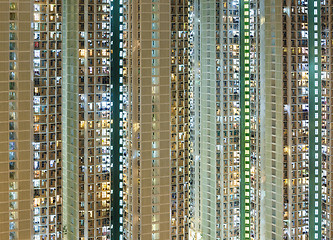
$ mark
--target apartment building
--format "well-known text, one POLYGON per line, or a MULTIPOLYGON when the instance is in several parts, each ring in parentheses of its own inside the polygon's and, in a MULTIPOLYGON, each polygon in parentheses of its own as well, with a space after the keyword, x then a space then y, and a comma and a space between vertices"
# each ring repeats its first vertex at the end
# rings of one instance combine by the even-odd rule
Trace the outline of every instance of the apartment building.
POLYGON ((202 0, 132 0, 0 0, 0 85, 0 152, 1 156, 0 169, 0 239, 155 239, 328 239, 332 238, 331 217, 331 143, 330 139, 331 103, 330 79, 331 63, 331 2, 314 0, 202 0))
POLYGON ((124 239, 189 239, 188 233, 189 221, 189 186, 188 182, 189 170, 188 166, 189 158, 189 105, 188 85, 189 81, 188 40, 188 2, 183 0, 177 1, 155 1, 142 0, 134 2, 124 1, 124 75, 126 115, 125 124, 126 140, 125 144, 126 156, 124 166, 124 239))

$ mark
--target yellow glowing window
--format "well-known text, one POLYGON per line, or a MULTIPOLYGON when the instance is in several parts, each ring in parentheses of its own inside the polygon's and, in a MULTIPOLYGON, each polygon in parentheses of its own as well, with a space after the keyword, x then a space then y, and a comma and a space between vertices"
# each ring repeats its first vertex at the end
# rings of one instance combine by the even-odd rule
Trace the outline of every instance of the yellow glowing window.
POLYGON ((85 57, 86 53, 86 50, 84 49, 80 49, 79 52, 80 57, 85 57))
POLYGON ((17 4, 15 3, 10 3, 10 10, 17 10, 17 4))

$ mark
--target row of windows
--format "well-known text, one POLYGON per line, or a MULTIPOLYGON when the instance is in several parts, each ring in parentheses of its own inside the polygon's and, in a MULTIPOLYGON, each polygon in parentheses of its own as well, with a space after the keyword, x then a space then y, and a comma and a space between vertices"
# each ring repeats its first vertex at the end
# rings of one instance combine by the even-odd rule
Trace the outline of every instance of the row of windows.
MULTIPOLYGON (((9 141, 10 139, 9 146, 9 198, 10 202, 9 209, 9 228, 10 232, 9 239, 12 240, 17 239, 17 234, 16 230, 18 227, 18 211, 18 193, 17 191, 18 187, 18 183, 16 180, 17 176, 15 170, 19 169, 16 160, 17 162, 17 155, 16 151, 18 147, 16 142, 17 138, 16 132, 17 128, 16 122, 13 122, 18 120, 18 116, 16 104, 17 97, 16 88, 16 83, 17 79, 16 75, 17 65, 17 53, 14 51, 17 50, 17 46, 15 40, 17 40, 17 36, 15 30, 17 30, 17 26, 16 22, 10 22, 9 27, 10 32, 9 35, 10 42, 9 43, 9 61, 10 59, 9 68, 10 72, 9 77, 9 118, 9 141)), ((10 3, 10 20, 17 20, 17 3, 10 3)))

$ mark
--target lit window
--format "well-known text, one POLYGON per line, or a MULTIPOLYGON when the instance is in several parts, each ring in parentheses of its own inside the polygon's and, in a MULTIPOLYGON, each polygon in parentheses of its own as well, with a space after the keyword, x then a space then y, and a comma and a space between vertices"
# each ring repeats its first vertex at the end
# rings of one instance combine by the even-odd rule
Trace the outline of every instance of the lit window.
POLYGON ((154 13, 152 15, 152 21, 157 21, 158 19, 158 14, 154 13))
POLYGON ((17 192, 10 192, 9 195, 9 199, 12 200, 16 200, 17 198, 17 192))
POLYGON ((12 30, 17 30, 17 24, 13 22, 12 21, 9 25, 9 29, 12 30))
POLYGON ((16 70, 17 65, 16 62, 10 62, 9 67, 10 65, 10 70, 16 70))
POLYGON ((156 222, 159 221, 159 215, 152 215, 152 222, 156 222))
MULTIPOLYGON (((159 185, 159 179, 157 178, 152 178, 152 186, 154 186, 159 185)), ((157 203, 157 201, 156 199, 155 202, 152 203, 157 203)), ((155 196, 154 198, 156 198, 155 196)))
POLYGON ((158 146, 158 142, 152 142, 152 148, 157 148, 158 146))
POLYGON ((159 92, 159 86, 153 86, 152 89, 152 94, 158 94, 159 92))
POLYGON ((160 238, 159 237, 159 233, 152 233, 152 240, 159 240, 160 238))
POLYGON ((17 212, 9 212, 9 220, 15 220, 19 217, 18 216, 17 212))
POLYGON ((16 100, 16 93, 14 92, 9 92, 9 100, 16 100))
POLYGON ((17 38, 16 33, 12 32, 10 32, 9 35, 10 40, 17 40, 17 38))
POLYGON ((17 116, 16 112, 10 112, 9 115, 9 120, 17 120, 17 116))
POLYGON ((16 102, 9 102, 9 109, 12 110, 16 110, 17 109, 16 106, 16 102))
POLYGON ((153 161, 152 159, 152 167, 158 167, 159 165, 159 160, 154 159, 153 161))
POLYGON ((9 89, 11 90, 15 90, 15 83, 14 82, 10 82, 9 85, 9 89))
POLYGON ((159 37, 159 36, 158 32, 154 32, 153 30, 152 35, 153 40, 154 39, 158 39, 159 37))
POLYGON ((34 20, 36 21, 40 21, 40 14, 39 13, 35 13, 34 16, 34 20))
POLYGON ((154 76, 155 75, 159 75, 159 69, 156 68, 152 68, 152 75, 154 76))
POLYGON ((152 158, 157 158, 159 155, 159 151, 152 151, 152 158))
POLYGON ((17 182, 10 182, 9 185, 9 190, 17 190, 17 182))
POLYGON ((9 79, 11 80, 15 80, 15 72, 10 72, 9 79))
POLYGON ((154 4, 153 3, 152 8, 153 13, 154 11, 158 11, 158 5, 154 4))
POLYGON ((14 132, 9 132, 9 140, 15 140, 16 138, 16 133, 14 132))
POLYGON ((152 224, 152 231, 158 231, 159 229, 159 224, 152 224))
POLYGON ((14 240, 18 238, 17 237, 16 232, 10 232, 9 237, 10 240, 14 240))
POLYGON ((152 23, 152 30, 157 30, 159 26, 158 27, 158 23, 152 23))
POLYGON ((10 3, 10 10, 17 10, 17 4, 15 3, 10 3))
POLYGON ((34 10, 35 12, 39 12, 40 10, 40 5, 38 4, 34 4, 34 10))
POLYGON ((152 77, 152 84, 157 84, 155 85, 159 84, 159 77, 152 77))
POLYGON ((152 50, 152 57, 158 57, 159 55, 159 54, 158 50, 152 50))
POLYGON ((159 64, 159 63, 158 59, 152 59, 152 66, 158 66, 159 64))
POLYGON ((152 206, 152 212, 155 213, 159 212, 159 207, 157 206, 152 206))
POLYGON ((16 150, 16 142, 10 142, 9 145, 9 150, 16 150))
POLYGON ((34 53, 34 57, 36 58, 40 58, 40 50, 35 50, 34 53))

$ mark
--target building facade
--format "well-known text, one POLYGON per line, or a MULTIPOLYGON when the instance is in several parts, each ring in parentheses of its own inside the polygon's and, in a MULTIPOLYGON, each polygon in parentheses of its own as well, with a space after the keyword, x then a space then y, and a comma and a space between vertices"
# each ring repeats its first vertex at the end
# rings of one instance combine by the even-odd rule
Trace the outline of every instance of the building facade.
POLYGON ((295 239, 299 238, 320 239, 331 239, 330 188, 331 178, 330 169, 331 161, 330 146, 330 90, 331 86, 330 81, 331 63, 329 55, 331 46, 330 23, 329 19, 331 2, 324 2, 313 1, 303 2, 283 1, 283 33, 285 38, 283 42, 284 82, 284 128, 284 179, 284 234, 286 238, 295 239))
POLYGON ((259 58, 260 54, 259 39, 259 11, 260 6, 259 1, 191 1, 191 7, 191 89, 191 204, 192 208, 191 237, 195 239, 240 239, 258 238, 260 233, 260 163, 259 159, 260 141, 260 134, 258 122, 260 112, 259 91, 260 87, 259 76, 259 58))
POLYGON ((0 0, 0 102, 0 239, 145 239, 332 239, 331 216, 331 91, 332 5, 331 1, 257 0, 133 0, 0 0))
MULTIPOLYGON (((111 40, 111 8, 120 13, 120 5, 113 7, 109 1, 51 1, 1 1, 1 40, 2 62, 1 77, 3 81, 2 103, 3 108, 1 112, 3 127, 1 156, 3 160, 1 188, 2 195, 1 206, 2 222, 1 239, 109 239, 111 235, 111 180, 112 158, 117 151, 119 161, 120 146, 111 145, 111 131, 114 138, 120 139, 121 130, 112 131, 112 123, 119 120, 119 115, 112 120, 111 113, 114 99, 119 99, 119 94, 117 90, 115 96, 111 94, 111 55, 112 49, 111 40)), ((122 105, 116 100, 118 108, 122 105)), ((122 221, 119 217, 115 222, 122 221)), ((118 205, 122 204, 118 198, 118 205)))

